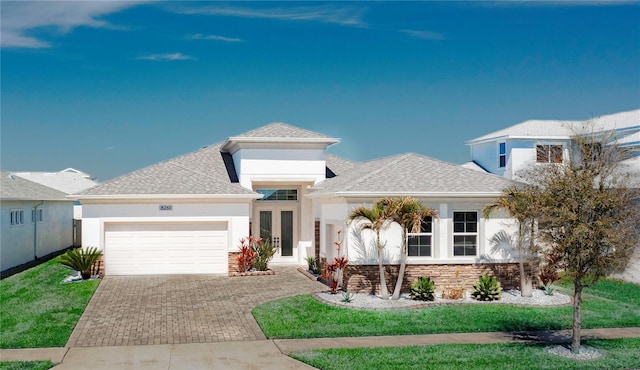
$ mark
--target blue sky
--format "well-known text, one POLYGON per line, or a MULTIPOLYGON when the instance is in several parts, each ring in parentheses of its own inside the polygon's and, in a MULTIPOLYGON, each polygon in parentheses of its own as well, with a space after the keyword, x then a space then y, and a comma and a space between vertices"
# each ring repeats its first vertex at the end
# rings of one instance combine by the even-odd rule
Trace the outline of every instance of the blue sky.
POLYGON ((554 1, 546 2, 232 2, 51 2, 1 2, 1 168, 12 171, 56 171, 72 166, 105 180, 188 152, 272 122, 283 122, 343 139, 328 152, 358 161, 407 152, 415 152, 458 164, 469 160, 469 150, 462 142, 528 119, 583 119, 640 107, 640 3, 554 1))

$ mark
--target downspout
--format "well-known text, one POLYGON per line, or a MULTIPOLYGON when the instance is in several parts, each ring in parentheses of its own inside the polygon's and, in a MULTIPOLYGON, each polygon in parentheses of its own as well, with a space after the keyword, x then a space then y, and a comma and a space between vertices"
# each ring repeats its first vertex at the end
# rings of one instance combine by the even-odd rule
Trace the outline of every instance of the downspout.
POLYGON ((33 207, 34 225, 34 233, 33 248, 34 260, 38 259, 37 254, 37 233, 38 213, 37 211, 39 206, 40 208, 44 203, 44 201, 41 201, 41 202, 33 207))

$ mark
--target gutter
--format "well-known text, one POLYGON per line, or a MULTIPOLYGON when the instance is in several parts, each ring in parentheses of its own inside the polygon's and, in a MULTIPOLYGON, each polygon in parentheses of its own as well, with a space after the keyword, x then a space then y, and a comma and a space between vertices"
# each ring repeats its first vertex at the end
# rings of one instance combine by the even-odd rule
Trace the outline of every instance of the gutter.
POLYGON ((34 225, 34 233, 33 248, 34 260, 38 260, 37 253, 37 233, 38 213, 37 211, 39 207, 40 207, 44 204, 44 200, 38 204, 33 207, 34 225))

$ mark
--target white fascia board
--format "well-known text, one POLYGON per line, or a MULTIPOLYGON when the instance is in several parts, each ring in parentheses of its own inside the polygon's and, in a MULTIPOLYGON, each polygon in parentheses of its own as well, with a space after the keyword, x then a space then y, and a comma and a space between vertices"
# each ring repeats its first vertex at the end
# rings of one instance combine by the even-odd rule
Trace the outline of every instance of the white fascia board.
POLYGON ((456 193, 452 192, 338 192, 309 194, 308 197, 313 198, 326 198, 331 197, 354 198, 367 198, 390 197, 410 196, 416 198, 475 198, 482 197, 493 198, 501 195, 500 190, 495 192, 460 192, 456 193))
POLYGON ((464 143, 466 145, 472 145, 479 144, 496 141, 515 140, 570 140, 572 137, 564 135, 562 136, 538 136, 516 135, 502 135, 504 136, 499 136, 478 140, 471 140, 464 143))
POLYGON ((80 200, 85 199, 90 200, 95 199, 97 200, 102 199, 106 200, 123 199, 166 199, 259 199, 264 195, 255 193, 253 194, 131 194, 109 195, 71 195, 66 197, 80 200))
POLYGON ((227 151, 232 153, 244 147, 249 147, 253 144, 263 144, 276 145, 280 144, 285 145, 289 145, 302 144, 306 146, 315 144, 324 147, 337 143, 341 140, 337 138, 299 138, 277 137, 230 137, 221 145, 221 151, 227 151))

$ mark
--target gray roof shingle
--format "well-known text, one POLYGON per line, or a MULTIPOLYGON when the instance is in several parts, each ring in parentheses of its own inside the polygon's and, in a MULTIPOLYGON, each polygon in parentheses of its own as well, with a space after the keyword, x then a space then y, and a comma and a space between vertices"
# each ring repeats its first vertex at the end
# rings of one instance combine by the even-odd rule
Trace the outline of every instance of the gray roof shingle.
POLYGON ((182 195, 247 195, 255 193, 235 183, 231 182, 220 152, 220 143, 141 169, 106 182, 95 187, 79 193, 80 196, 117 195, 182 195))
POLYGON ((65 171, 61 171, 59 172, 50 173, 44 172, 14 172, 15 175, 40 184, 50 187, 68 194, 72 194, 96 186, 98 183, 87 177, 82 173, 77 173, 65 171))
POLYGON ((310 139, 315 138, 319 138, 326 139, 332 137, 286 124, 285 123, 275 122, 236 136, 234 137, 251 138, 306 138, 310 139))
POLYGON ((538 120, 529 120, 479 137, 466 142, 466 144, 471 144, 501 138, 512 137, 551 138, 568 138, 585 130, 597 132, 615 130, 629 130, 634 131, 634 127, 640 129, 640 110, 634 110, 607 115, 604 115, 590 120, 580 121, 538 120))
POLYGON ((66 198, 67 194, 57 190, 11 174, 9 172, 1 171, 0 174, 0 199, 5 200, 60 200, 73 202, 73 200, 66 198))
POLYGON ((376 194, 452 194, 489 193, 496 194, 515 183, 498 176, 484 173, 413 153, 409 153, 360 163, 344 174, 327 180, 315 187, 313 194, 331 194, 340 193, 341 195, 369 193, 376 194))

